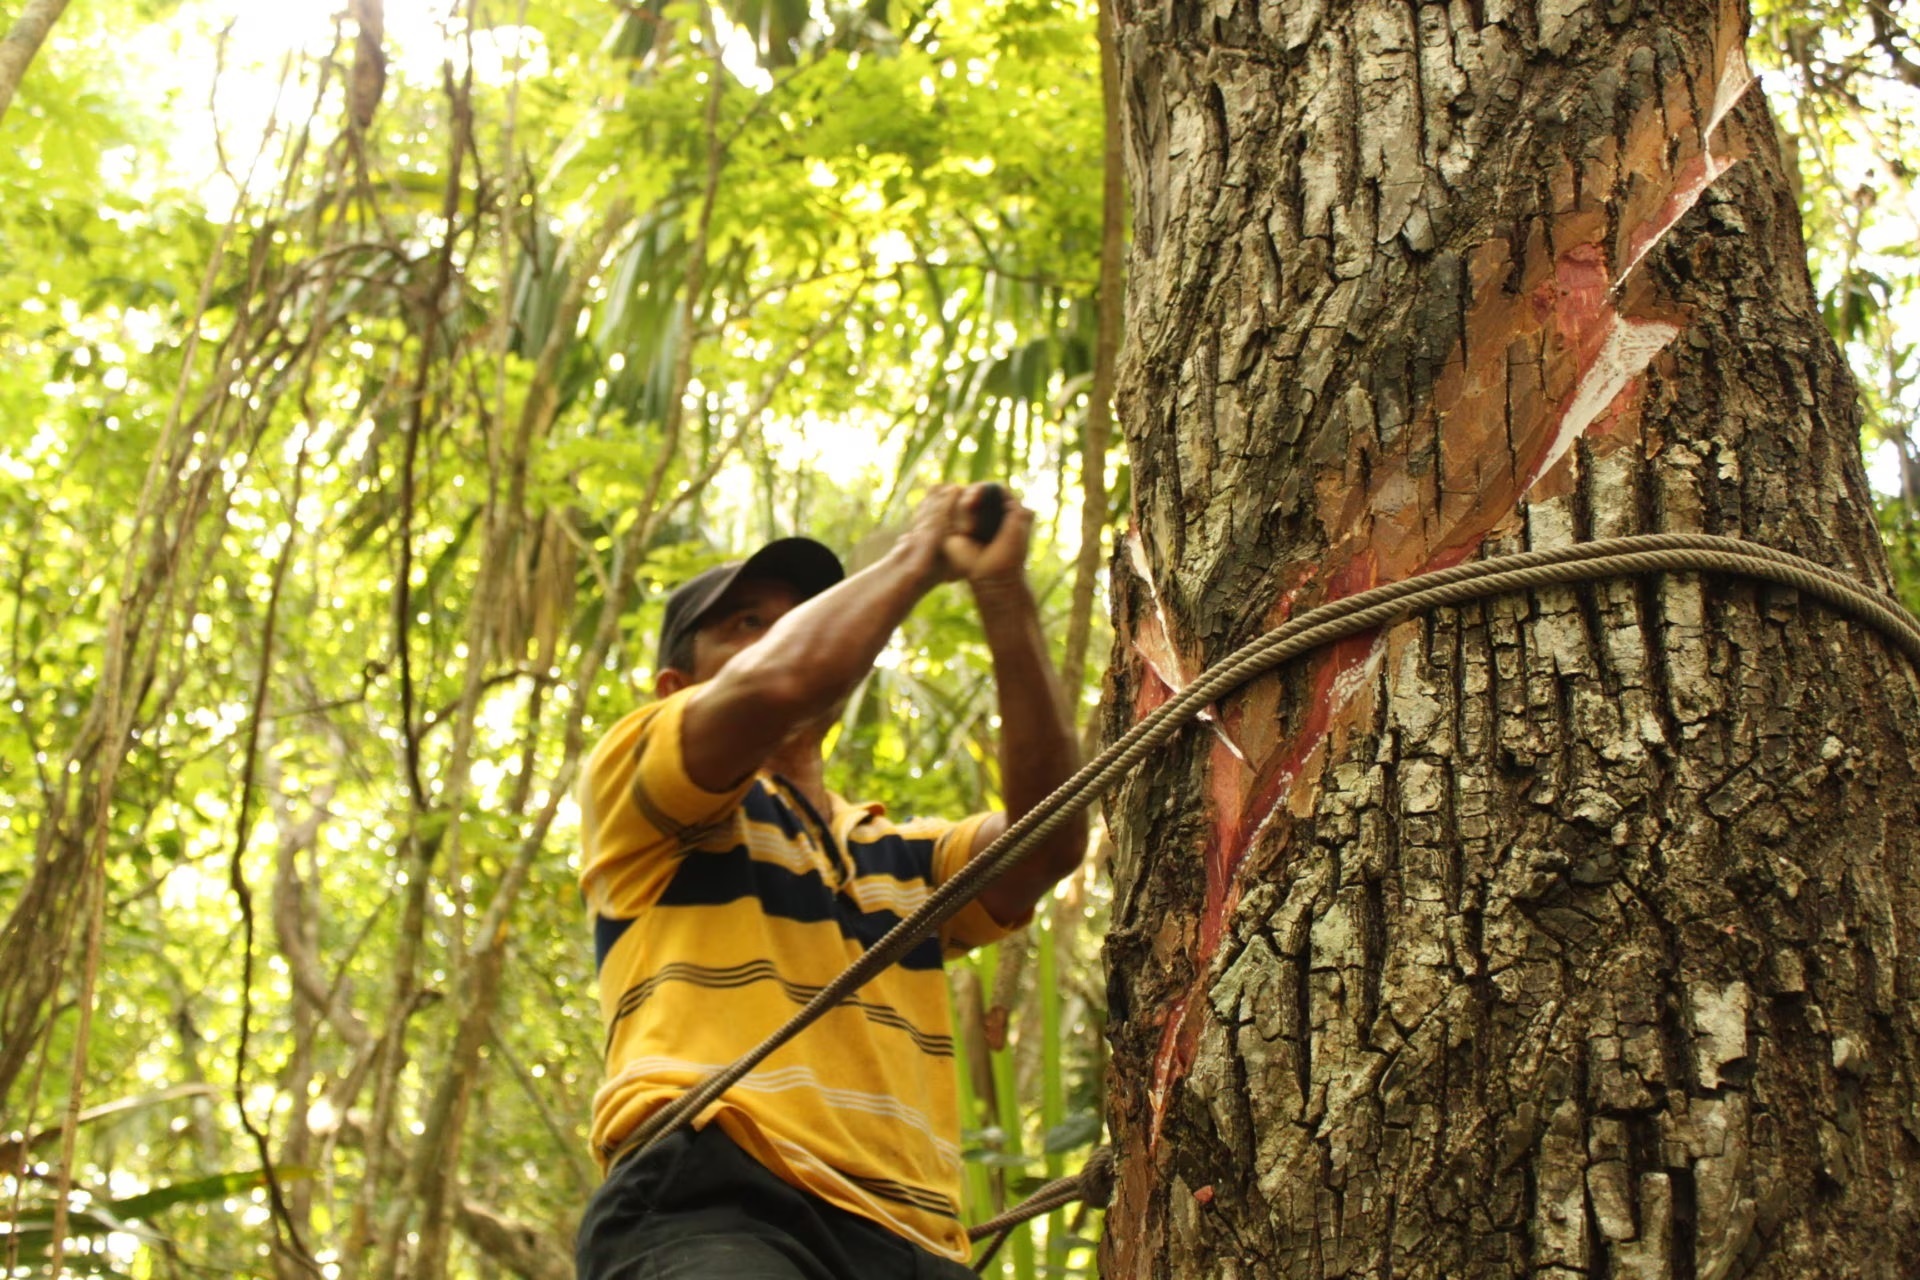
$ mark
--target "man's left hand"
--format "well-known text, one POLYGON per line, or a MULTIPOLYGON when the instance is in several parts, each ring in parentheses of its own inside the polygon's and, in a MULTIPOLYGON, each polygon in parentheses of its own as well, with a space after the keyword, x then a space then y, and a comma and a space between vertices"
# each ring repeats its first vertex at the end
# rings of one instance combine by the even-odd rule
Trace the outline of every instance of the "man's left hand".
POLYGON ((1011 490, 1004 490, 1004 514, 999 528, 992 540, 982 545, 962 530, 972 529, 987 484, 974 484, 963 490, 953 508, 955 525, 942 544, 942 553, 949 564, 977 590, 991 590, 995 585, 1023 583, 1033 515, 1011 490))

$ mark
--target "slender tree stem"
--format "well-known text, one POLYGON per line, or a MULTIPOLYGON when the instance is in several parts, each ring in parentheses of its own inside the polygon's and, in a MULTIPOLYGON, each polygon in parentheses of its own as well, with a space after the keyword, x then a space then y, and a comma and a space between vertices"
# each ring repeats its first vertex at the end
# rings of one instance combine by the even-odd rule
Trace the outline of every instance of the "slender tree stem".
POLYGON ((1109 503, 1105 475, 1113 421, 1112 408, 1123 313, 1125 227, 1125 180, 1117 62, 1114 48, 1111 0, 1103 0, 1098 20, 1103 108, 1103 208, 1096 347, 1081 459, 1082 492, 1080 535, 1062 675, 1077 723, 1090 639, 1095 590, 1103 553, 1109 503))

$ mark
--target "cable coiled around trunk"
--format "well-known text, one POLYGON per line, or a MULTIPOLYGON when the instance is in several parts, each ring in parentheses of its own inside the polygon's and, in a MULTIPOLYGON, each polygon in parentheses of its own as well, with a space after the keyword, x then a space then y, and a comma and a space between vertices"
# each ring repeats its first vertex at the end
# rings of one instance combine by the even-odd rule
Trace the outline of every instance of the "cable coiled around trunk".
POLYGON ((1663 573, 1704 572, 1775 583, 1821 600, 1839 612, 1874 628, 1920 669, 1920 623, 1894 600, 1836 571, 1786 552, 1732 538, 1689 534, 1658 534, 1600 540, 1473 562, 1374 588, 1309 610, 1262 635, 1216 664, 1134 726, 1006 830, 766 1039, 637 1126, 611 1153, 613 1163, 646 1148, 691 1120, 794 1036, 937 930, 999 876, 1129 772, 1207 706, 1246 682, 1302 655, 1427 611, 1538 588, 1663 573))

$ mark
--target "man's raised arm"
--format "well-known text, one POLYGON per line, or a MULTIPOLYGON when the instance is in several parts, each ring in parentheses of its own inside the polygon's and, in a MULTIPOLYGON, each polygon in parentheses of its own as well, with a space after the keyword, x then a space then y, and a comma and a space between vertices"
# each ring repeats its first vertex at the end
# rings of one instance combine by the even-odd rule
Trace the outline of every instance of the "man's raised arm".
MULTIPOLYGON (((1024 573, 1032 513, 1011 499, 1000 531, 987 546, 951 549, 955 566, 972 588, 994 665, 1001 723, 1000 770, 1005 811, 983 824, 974 840, 976 854, 1074 773, 1081 763, 1072 721, 1041 630, 1037 605, 1024 573)), ((984 890, 978 899, 998 921, 1009 923, 1022 919, 1053 886, 1080 865, 1088 843, 1085 817, 1077 815, 984 890)))
POLYGON ((965 528, 960 491, 943 486, 922 502, 909 529, 881 561, 782 614, 761 634, 726 657, 718 672, 699 672, 707 681, 690 699, 682 719, 682 752, 689 778, 699 786, 715 792, 731 789, 757 770, 794 735, 818 722, 854 690, 901 622, 932 588, 959 575, 943 551, 943 545, 969 541, 954 534, 965 528))

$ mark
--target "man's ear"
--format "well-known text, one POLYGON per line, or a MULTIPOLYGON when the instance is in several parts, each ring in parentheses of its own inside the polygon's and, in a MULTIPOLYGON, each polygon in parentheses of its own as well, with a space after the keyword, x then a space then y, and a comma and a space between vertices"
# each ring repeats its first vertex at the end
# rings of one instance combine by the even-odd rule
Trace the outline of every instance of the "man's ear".
POLYGON ((691 677, 674 667, 666 667, 656 674, 654 690, 656 697, 665 698, 689 686, 692 682, 691 677))

